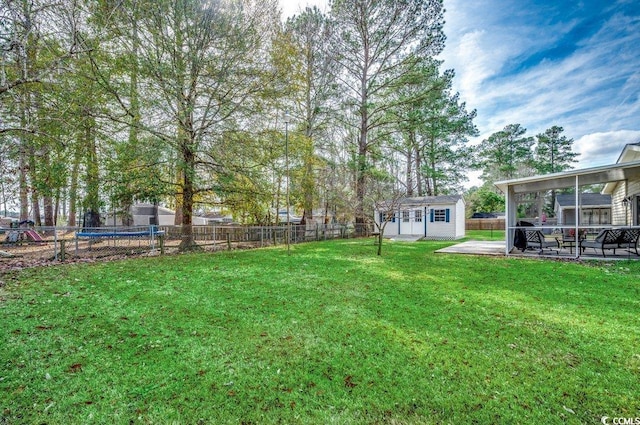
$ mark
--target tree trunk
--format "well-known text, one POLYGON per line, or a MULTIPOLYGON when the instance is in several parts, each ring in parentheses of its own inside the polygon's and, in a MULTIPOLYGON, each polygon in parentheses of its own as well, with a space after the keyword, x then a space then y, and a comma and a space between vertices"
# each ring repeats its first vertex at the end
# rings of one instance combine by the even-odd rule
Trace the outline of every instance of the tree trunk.
POLYGON ((417 180, 416 178, 418 196, 422 197, 423 195, 424 197, 423 181, 421 168, 422 166, 422 162, 420 149, 416 149, 415 156, 416 170, 416 174, 417 180))
POLYGON ((80 164, 81 160, 82 143, 81 142, 82 137, 80 134, 76 143, 76 148, 74 154, 73 162, 70 179, 69 194, 69 207, 68 226, 73 227, 77 225, 76 219, 77 215, 78 185, 80 164))
POLYGON ((315 183, 313 165, 314 152, 313 147, 313 143, 310 138, 310 145, 305 155, 304 174, 301 185, 303 189, 304 209, 303 216, 301 222, 302 226, 313 221, 313 209, 315 190, 315 183))
MULTIPOLYGON (((29 163, 29 159, 32 147, 31 137, 26 132, 22 132, 20 136, 19 171, 20 211, 20 221, 29 219, 29 189, 28 185, 29 163)), ((23 2, 24 23, 25 27, 23 29, 26 40, 26 45, 23 45, 18 57, 18 66, 20 67, 21 77, 25 81, 29 79, 30 75, 30 65, 29 61, 32 55, 31 41, 33 36, 32 31, 32 21, 31 12, 28 7, 28 3, 23 2)), ((21 87, 22 92, 20 98, 22 102, 20 114, 21 128, 27 129, 31 123, 30 115, 31 99, 27 87, 21 87)))
POLYGON ((99 168, 97 148, 97 144, 95 139, 94 128, 95 122, 87 117, 87 121, 85 125, 85 145, 87 150, 86 177, 86 187, 85 210, 88 214, 88 219, 89 223, 84 222, 86 227, 100 227, 101 223, 100 216, 99 168))
POLYGON ((357 173, 356 180, 356 195, 355 218, 356 227, 355 231, 357 235, 365 235, 365 227, 366 219, 364 215, 364 200, 366 193, 365 187, 366 183, 366 149, 360 149, 358 156, 358 161, 356 173, 357 173))
MULTIPOLYGON (((30 144, 28 134, 23 132, 20 137, 19 160, 19 188, 20 210, 19 221, 27 220, 29 217, 29 202, 28 193, 29 195, 28 180, 29 166, 28 159, 29 157, 28 152, 30 144)), ((21 114, 21 128, 27 128, 27 97, 26 93, 23 97, 23 102, 21 114)))
POLYGON ((19 187, 20 209, 20 215, 19 217, 20 221, 28 219, 29 212, 28 185, 27 176, 28 172, 27 149, 25 138, 23 136, 21 143, 19 157, 19 187))
POLYGON ((54 200, 52 196, 43 197, 44 221, 44 225, 48 227, 54 226, 54 200))
POLYGON ((174 225, 181 225, 183 222, 183 216, 184 194, 184 172, 179 165, 176 177, 176 183, 175 204, 175 208, 174 225))
POLYGON ((36 163, 36 156, 32 149, 31 149, 29 157, 29 175, 31 183, 31 189, 32 217, 34 224, 38 227, 42 225, 38 191, 36 188, 35 183, 37 182, 36 163))
POLYGON ((183 172, 182 197, 182 205, 181 209, 182 217, 181 229, 182 237, 179 247, 180 251, 192 250, 196 248, 193 237, 192 220, 192 216, 194 200, 194 183, 193 179, 195 175, 195 156, 191 145, 191 141, 185 140, 181 145, 181 153, 184 168, 183 172))
POLYGON ((54 210, 53 221, 53 226, 57 226, 60 206, 60 202, 62 190, 59 186, 56 190, 56 193, 54 198, 55 202, 54 203, 54 207, 53 212, 54 210))
POLYGON ((40 166, 44 169, 46 190, 42 197, 44 214, 44 226, 50 227, 54 226, 54 204, 52 188, 51 163, 49 147, 47 146, 43 146, 40 158, 41 158, 40 166))
POLYGON ((432 156, 430 159, 430 168, 432 172, 432 196, 438 196, 438 183, 436 175, 436 165, 435 158, 432 156))
POLYGON ((414 148, 413 150, 414 145, 413 140, 414 139, 413 132, 409 136, 409 145, 407 149, 406 166, 406 191, 407 197, 412 197, 414 194, 413 163, 413 156, 414 148))
MULTIPOLYGON (((138 146, 138 140, 140 121, 140 102, 138 90, 138 81, 139 67, 138 60, 139 48, 138 19, 132 19, 132 40, 131 63, 129 95, 130 99, 131 119, 129 127, 128 144, 132 147, 138 146)), ((122 218, 122 224, 125 226, 133 226, 134 222, 132 214, 132 209, 134 202, 134 196, 128 187, 126 191, 127 195, 120 200, 120 205, 114 208, 114 212, 118 211, 122 218)), ((130 186, 130 182, 127 181, 126 185, 130 186)))
MULTIPOLYGON (((368 143, 368 101, 368 73, 365 65, 361 78, 360 83, 361 96, 360 101, 360 124, 358 144, 357 164, 356 175, 356 197, 355 220, 356 227, 355 231, 357 235, 364 235, 366 232, 365 226, 366 220, 364 206, 364 201, 366 194, 368 143)), ((365 47, 363 63, 369 65, 369 51, 365 47)))

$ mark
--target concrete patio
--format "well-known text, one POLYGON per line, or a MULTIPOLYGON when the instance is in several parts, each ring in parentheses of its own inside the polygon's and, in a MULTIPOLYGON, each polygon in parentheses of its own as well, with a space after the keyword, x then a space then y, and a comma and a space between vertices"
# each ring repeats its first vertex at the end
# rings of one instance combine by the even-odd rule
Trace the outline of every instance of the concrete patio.
MULTIPOLYGON (((476 255, 505 256, 505 241, 477 241, 471 240, 454 245, 435 251, 438 253, 476 255)), ((546 249, 540 254, 538 250, 528 249, 523 252, 517 249, 512 249, 509 256, 525 258, 529 258, 576 259, 575 250, 571 250, 567 248, 551 249, 546 249)), ((606 257, 603 256, 601 251, 588 248, 579 256, 579 260, 640 260, 640 257, 633 251, 621 248, 614 253, 610 250, 605 251, 606 257)))
POLYGON ((438 253, 463 254, 472 255, 480 255, 505 256, 505 241, 477 241, 473 240, 464 242, 435 251, 438 253))

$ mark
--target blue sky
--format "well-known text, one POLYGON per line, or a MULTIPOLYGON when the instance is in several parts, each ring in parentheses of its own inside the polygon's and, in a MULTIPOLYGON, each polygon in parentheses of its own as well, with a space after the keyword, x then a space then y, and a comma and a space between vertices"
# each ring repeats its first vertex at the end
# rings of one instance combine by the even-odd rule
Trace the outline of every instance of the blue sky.
POLYGON ((445 0, 447 45, 441 57, 445 67, 456 70, 455 88, 469 107, 478 110, 477 125, 483 138, 511 123, 518 123, 527 128, 529 135, 535 135, 554 125, 564 126, 566 136, 575 139, 574 148, 580 154, 578 168, 614 163, 626 143, 640 142, 640 3, 636 0, 608 2, 597 0, 579 1, 503 0, 445 0))
MULTIPOLYGON (((534 136, 555 124, 564 127, 566 136, 575 139, 574 150, 580 153, 578 168, 615 163, 625 143, 640 142, 640 2, 636 0, 607 1, 603 0, 570 1, 565 0, 444 0, 447 44, 440 58, 444 60, 444 69, 455 69, 454 89, 459 92, 468 109, 477 109, 476 123, 481 135, 471 143, 476 143, 509 124, 518 123, 527 129, 527 135, 534 136)), ((307 4, 319 6, 326 10, 326 0, 280 0, 285 16, 295 13, 307 4)))

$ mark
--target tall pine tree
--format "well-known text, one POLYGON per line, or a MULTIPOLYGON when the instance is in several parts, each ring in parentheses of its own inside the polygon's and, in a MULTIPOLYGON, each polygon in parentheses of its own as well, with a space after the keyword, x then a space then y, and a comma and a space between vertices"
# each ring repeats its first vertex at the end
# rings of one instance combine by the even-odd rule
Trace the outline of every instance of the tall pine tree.
POLYGON ((532 174, 531 169, 533 157, 532 148, 534 141, 533 137, 525 137, 526 129, 519 124, 509 124, 502 130, 494 133, 482 142, 478 154, 478 164, 483 173, 482 179, 492 182, 504 179, 512 179, 520 177, 524 177, 532 174))
MULTIPOLYGON (((563 127, 557 126, 553 126, 542 133, 536 135, 536 146, 534 154, 534 165, 535 169, 538 174, 546 174, 564 171, 573 168, 571 164, 577 162, 575 158, 580 154, 573 152, 572 148, 574 140, 560 134, 564 131, 563 127)), ((550 202, 547 207, 547 211, 553 211, 555 203, 556 191, 551 191, 550 202)))
POLYGON ((535 169, 538 174, 546 174, 564 171, 573 168, 571 164, 577 162, 575 159, 579 154, 572 151, 574 140, 560 134, 564 131, 563 127, 558 126, 554 126, 541 133, 536 136, 536 146, 534 154, 534 165, 535 169))

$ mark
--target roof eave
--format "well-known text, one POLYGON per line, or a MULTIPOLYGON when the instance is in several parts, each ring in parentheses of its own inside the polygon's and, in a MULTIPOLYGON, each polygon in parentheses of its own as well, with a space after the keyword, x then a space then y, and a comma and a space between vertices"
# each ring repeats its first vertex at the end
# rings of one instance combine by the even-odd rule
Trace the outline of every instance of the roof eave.
POLYGON ((614 182, 624 180, 632 176, 636 176, 640 177, 640 161, 631 162, 574 170, 563 172, 495 182, 494 185, 504 193, 511 187, 516 188, 515 193, 522 193, 571 187, 575 184, 570 181, 578 177, 580 185, 584 185, 614 182))

